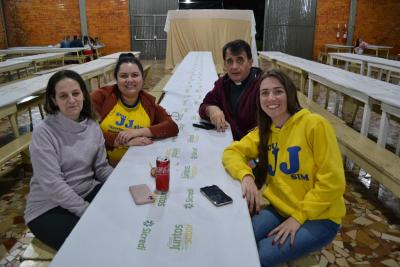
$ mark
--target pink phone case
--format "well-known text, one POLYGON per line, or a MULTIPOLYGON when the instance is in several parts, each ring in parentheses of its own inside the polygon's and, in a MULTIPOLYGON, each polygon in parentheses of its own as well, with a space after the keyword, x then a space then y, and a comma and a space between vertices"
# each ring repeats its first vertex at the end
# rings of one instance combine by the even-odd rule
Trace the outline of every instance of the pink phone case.
POLYGON ((136 204, 139 205, 150 203, 152 203, 155 201, 153 196, 149 188, 146 184, 141 184, 137 185, 134 185, 129 187, 129 190, 136 204))

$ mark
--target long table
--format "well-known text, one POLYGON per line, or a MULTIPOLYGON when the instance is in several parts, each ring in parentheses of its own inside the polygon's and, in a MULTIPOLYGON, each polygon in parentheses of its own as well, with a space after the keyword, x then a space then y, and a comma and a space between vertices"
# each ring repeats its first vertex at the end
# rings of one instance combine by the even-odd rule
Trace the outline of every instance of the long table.
POLYGON ((335 50, 337 52, 343 52, 343 51, 347 52, 351 52, 353 48, 354 47, 349 45, 333 44, 325 44, 325 52, 328 53, 330 49, 331 50, 335 50))
POLYGON ((84 62, 84 57, 85 57, 82 51, 86 49, 82 47, 76 48, 67 48, 45 47, 13 47, 15 48, 3 49, 5 50, 0 50, 0 53, 9 55, 18 56, 30 55, 48 53, 67 53, 72 55, 74 56, 68 56, 68 58, 70 57, 74 60, 78 60, 80 64, 84 62))
MULTIPOLYGON (((355 63, 360 65, 360 74, 364 74, 365 67, 367 67, 367 76, 371 77, 371 67, 375 67, 380 69, 378 77, 380 81, 382 74, 382 70, 388 70, 393 72, 400 73, 400 61, 392 60, 387 59, 378 57, 349 53, 329 53, 330 60, 328 64, 333 65, 333 60, 335 59, 345 61, 345 70, 348 70, 348 63, 350 62, 355 63)), ((387 78, 391 77, 388 74, 387 78)))
POLYGON ((388 58, 390 49, 394 48, 391 46, 374 45, 367 45, 364 51, 368 51, 369 50, 375 51, 376 58, 377 57, 379 56, 379 52, 382 51, 385 53, 385 58, 388 58))
POLYGON ((19 79, 20 77, 20 72, 18 72, 22 69, 26 69, 25 70, 28 74, 28 68, 31 63, 32 62, 17 61, 19 62, 7 60, 5 61, 0 62, 0 73, 4 73, 6 72, 10 73, 12 71, 17 71, 17 75, 19 79))
POLYGON ((178 137, 155 141, 153 145, 133 147, 129 149, 54 258, 50 266, 55 267, 68 266, 152 266, 190 266, 194 267, 213 266, 251 267, 260 265, 256 245, 246 204, 241 195, 240 183, 229 176, 225 171, 221 163, 222 150, 233 140, 230 131, 219 133, 213 130, 209 131, 192 127, 192 123, 199 119, 197 109, 203 97, 212 87, 217 77, 211 54, 207 52, 191 52, 184 59, 166 85, 166 94, 161 103, 167 110, 179 125, 180 131, 178 137), (147 184, 151 190, 155 189, 155 181, 150 175, 149 163, 154 164, 158 155, 167 155, 170 159, 171 180, 169 194, 155 194, 155 204, 135 205, 128 191, 128 186, 136 184, 147 184), (199 191, 200 187, 215 184, 233 198, 233 203, 222 207, 215 207, 199 191))
MULTIPOLYGON (((308 97, 312 99, 314 82, 320 83, 342 94, 347 95, 364 103, 364 108, 361 128, 360 132, 364 135, 367 135, 371 116, 372 104, 376 103, 389 105, 392 109, 385 110, 392 115, 397 117, 400 109, 400 86, 395 85, 343 70, 338 68, 293 56, 279 52, 259 52, 260 57, 270 61, 283 62, 287 65, 307 72, 309 81, 308 86, 308 97)), ((387 133, 388 124, 381 123, 380 128, 380 132, 387 133)), ((339 104, 339 95, 337 95, 334 111, 337 115, 339 104)))
POLYGON ((37 67, 38 63, 43 62, 45 62, 55 60, 60 60, 62 61, 62 65, 64 65, 64 57, 65 53, 64 52, 60 53, 50 53, 34 55, 13 58, 6 61, 21 62, 28 62, 33 64, 35 72, 37 71, 37 67))
MULTIPOLYGON (((53 73, 50 73, 43 75, 20 81, 0 87, 0 108, 15 104, 19 101, 28 96, 37 94, 45 90, 49 79, 53 73)), ((71 66, 69 69, 73 70, 80 74, 84 79, 88 79, 94 76, 98 75, 103 74, 111 69, 115 66, 118 53, 115 53, 113 57, 108 58, 104 59, 99 59, 88 62, 83 64, 75 65, 71 66)), ((135 51, 134 54, 140 53, 135 51)))

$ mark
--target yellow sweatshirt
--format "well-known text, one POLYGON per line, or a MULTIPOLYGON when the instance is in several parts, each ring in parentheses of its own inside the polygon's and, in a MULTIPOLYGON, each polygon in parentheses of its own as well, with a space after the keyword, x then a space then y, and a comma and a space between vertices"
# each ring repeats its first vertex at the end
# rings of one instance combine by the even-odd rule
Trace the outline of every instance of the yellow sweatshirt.
MULTIPOLYGON (((268 144, 268 170, 266 188, 262 193, 278 211, 285 217, 291 216, 302 224, 307 220, 329 219, 339 224, 346 211, 343 196, 345 188, 345 179, 341 156, 333 128, 326 119, 303 108, 285 122, 282 128, 277 128, 272 124, 270 138, 268 144)), ((254 177, 251 168, 246 164, 249 160, 258 158, 259 131, 257 127, 239 141, 234 142, 223 151, 223 164, 227 171, 235 178, 241 181, 246 174, 254 177)))

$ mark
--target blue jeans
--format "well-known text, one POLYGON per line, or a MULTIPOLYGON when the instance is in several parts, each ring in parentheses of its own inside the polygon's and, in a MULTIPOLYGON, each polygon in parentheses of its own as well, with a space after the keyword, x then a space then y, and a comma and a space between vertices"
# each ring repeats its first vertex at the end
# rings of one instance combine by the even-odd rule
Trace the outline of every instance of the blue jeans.
POLYGON ((312 252, 318 251, 331 242, 335 237, 340 227, 341 226, 327 219, 323 220, 306 220, 302 226, 298 230, 296 234, 293 246, 290 246, 290 236, 288 236, 284 244, 280 247, 278 243, 272 246, 272 242, 275 236, 267 237, 268 233, 278 226, 287 219, 279 214, 270 204, 267 208, 261 210, 259 214, 253 216, 252 220, 253 228, 258 249, 261 265, 264 267, 269 267, 299 258, 312 252))

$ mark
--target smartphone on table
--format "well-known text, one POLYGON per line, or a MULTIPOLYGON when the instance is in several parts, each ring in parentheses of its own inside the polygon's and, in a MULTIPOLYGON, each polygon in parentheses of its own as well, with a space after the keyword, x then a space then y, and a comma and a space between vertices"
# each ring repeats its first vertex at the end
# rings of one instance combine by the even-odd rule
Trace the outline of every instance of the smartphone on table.
POLYGON ((129 187, 129 190, 136 204, 139 205, 150 203, 153 203, 155 200, 147 184, 141 184, 137 185, 133 185, 129 187))
POLYGON ((224 192, 216 185, 210 185, 212 186, 207 186, 200 188, 200 192, 216 206, 220 206, 232 203, 233 201, 231 197, 229 196, 224 192))
POLYGON ((210 130, 215 128, 215 126, 209 122, 203 121, 198 122, 200 123, 193 123, 193 126, 197 128, 201 128, 203 129, 210 130))

